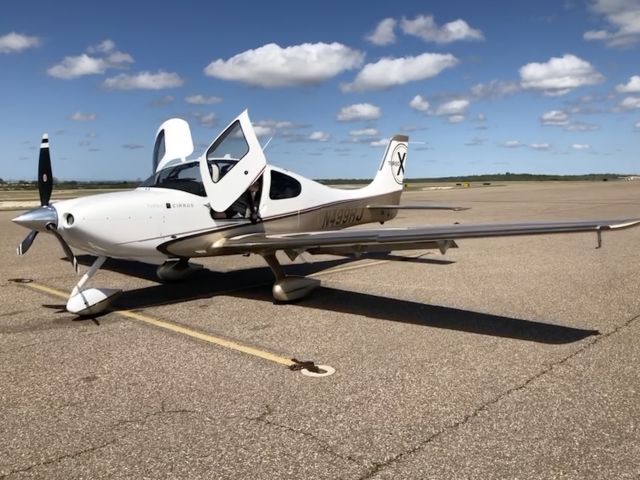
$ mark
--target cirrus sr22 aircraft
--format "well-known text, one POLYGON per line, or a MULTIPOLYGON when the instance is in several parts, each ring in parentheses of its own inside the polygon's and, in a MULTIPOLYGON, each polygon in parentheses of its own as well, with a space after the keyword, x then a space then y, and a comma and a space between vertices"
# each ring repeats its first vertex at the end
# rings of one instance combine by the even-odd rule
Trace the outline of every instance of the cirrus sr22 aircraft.
POLYGON ((166 120, 158 130, 153 154, 154 174, 135 190, 96 195, 51 203, 52 175, 48 139, 44 134, 40 150, 38 183, 41 206, 17 217, 12 221, 32 230, 18 247, 18 255, 25 254, 40 231, 56 236, 77 272, 77 262, 70 246, 98 257, 72 291, 66 307, 69 312, 80 315, 92 315, 103 311, 122 290, 84 287, 109 257, 160 264, 156 273, 162 280, 181 280, 198 267, 188 262, 190 258, 254 253, 263 257, 274 273, 273 298, 283 302, 301 299, 320 284, 316 279, 286 276, 275 254, 282 250, 292 260, 302 253, 347 255, 408 249, 438 249, 444 254, 459 239, 486 237, 577 232, 598 232, 625 228, 640 224, 640 219, 461 225, 437 225, 396 228, 346 229, 360 224, 388 222, 403 208, 452 209, 456 207, 400 205, 408 148, 408 136, 396 135, 390 140, 372 183, 362 188, 350 190, 332 188, 267 163, 246 110, 218 136, 200 157, 189 160, 194 148, 188 123, 180 119, 166 120))

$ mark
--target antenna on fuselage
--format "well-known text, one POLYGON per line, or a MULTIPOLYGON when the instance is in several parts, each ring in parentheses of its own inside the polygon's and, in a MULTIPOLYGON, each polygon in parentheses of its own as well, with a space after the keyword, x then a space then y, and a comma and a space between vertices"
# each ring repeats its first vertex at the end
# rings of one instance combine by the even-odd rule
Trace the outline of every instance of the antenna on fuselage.
POLYGON ((274 137, 270 137, 262 148, 263 152, 264 152, 270 143, 273 138, 274 137))

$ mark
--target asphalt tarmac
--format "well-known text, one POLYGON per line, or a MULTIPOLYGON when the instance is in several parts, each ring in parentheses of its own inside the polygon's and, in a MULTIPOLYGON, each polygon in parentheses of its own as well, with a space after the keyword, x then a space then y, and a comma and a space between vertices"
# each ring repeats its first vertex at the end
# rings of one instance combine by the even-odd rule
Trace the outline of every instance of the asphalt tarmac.
MULTIPOLYGON (((258 256, 205 259, 206 269, 182 284, 160 284, 153 276, 154 268, 133 262, 109 261, 94 279, 92 285, 124 289, 114 312, 92 319, 78 319, 66 312, 57 291, 70 291, 77 279, 53 237, 41 234, 25 258, 17 258, 14 249, 27 232, 9 221, 18 212, 0 212, 0 479, 140 478, 365 479, 416 478, 444 479, 539 478, 639 478, 640 467, 640 228, 603 233, 603 248, 596 249, 596 235, 586 234, 467 240, 443 256, 438 252, 417 251, 347 262, 341 257, 310 257, 310 264, 299 260, 287 268, 290 273, 317 275, 324 287, 296 304, 273 305, 270 294, 271 273, 258 256), (332 376, 311 378, 277 361, 293 358, 312 361, 336 368, 332 376), (234 349, 234 344, 265 353, 266 357, 234 349)), ((443 203, 472 207, 465 211, 406 211, 388 225, 495 222, 502 221, 640 217, 640 181, 595 183, 529 183, 480 188, 407 192, 402 201, 443 203)))

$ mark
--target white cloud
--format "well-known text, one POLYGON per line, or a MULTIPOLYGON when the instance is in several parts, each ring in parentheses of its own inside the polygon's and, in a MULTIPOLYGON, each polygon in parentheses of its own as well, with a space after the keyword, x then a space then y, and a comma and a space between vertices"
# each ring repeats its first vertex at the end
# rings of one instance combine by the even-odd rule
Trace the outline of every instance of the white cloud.
POLYGON ((518 148, 522 146, 522 144, 520 141, 516 140, 507 140, 509 141, 505 141, 501 146, 505 148, 518 148))
POLYGON ((373 128, 364 128, 366 129, 353 130, 349 132, 349 135, 357 137, 366 136, 377 136, 379 133, 377 129, 373 128))
POLYGON ((436 76, 444 70, 459 64, 458 58, 450 54, 425 53, 415 57, 383 58, 374 63, 366 64, 352 83, 342 85, 341 89, 346 92, 385 89, 415 81, 427 79, 436 76))
POLYGON ((62 62, 49 68, 46 73, 53 77, 63 79, 71 79, 86 75, 96 75, 105 73, 108 65, 104 59, 92 57, 86 54, 82 54, 74 57, 71 56, 65 57, 62 62))
POLYGON ((470 104, 469 100, 463 99, 456 99, 444 103, 439 106, 436 111, 436 115, 440 116, 457 115, 464 115, 466 112, 470 104))
POLYGON ((467 146, 483 146, 486 141, 486 139, 484 138, 478 137, 474 137, 469 141, 464 144, 467 146))
POLYGON ((637 121, 634 125, 634 127, 636 130, 640 130, 640 121, 638 123, 637 121))
POLYGON ((640 109, 640 97, 626 97, 619 103, 618 108, 622 110, 629 110, 640 109))
POLYGON ((541 116, 540 120, 543 125, 565 125, 569 123, 569 117, 567 113, 561 110, 553 110, 546 112, 541 116))
POLYGON ((97 117, 95 113, 84 113, 79 111, 75 111, 69 118, 70 120, 77 121, 81 122, 94 121, 97 117))
POLYGON ((396 19, 390 18, 386 18, 379 22, 379 23, 374 31, 370 34, 365 37, 366 40, 373 44, 381 46, 390 44, 394 43, 396 39, 394 29, 397 23, 396 19))
POLYGON ((572 148, 576 150, 584 150, 589 149, 592 147, 588 144, 572 144, 571 147, 572 148))
POLYGON ((630 77, 628 84, 620 84, 615 87, 616 91, 622 93, 636 93, 640 92, 640 75, 635 75, 630 77))
POLYGON ((110 40, 106 40, 97 45, 88 47, 87 51, 95 55, 89 55, 85 53, 77 56, 67 56, 59 63, 51 67, 47 71, 48 75, 56 78, 65 79, 71 79, 87 75, 102 75, 109 69, 114 69, 125 68, 130 64, 134 63, 132 56, 126 53, 115 50, 115 43, 110 40))
POLYGON ((420 95, 416 95, 410 102, 409 104, 412 109, 422 112, 429 112, 430 108, 430 106, 429 102, 420 95))
POLYGON ((195 117, 200 125, 206 128, 210 128, 214 127, 217 123, 217 119, 214 113, 204 114, 200 112, 196 112, 191 114, 195 117))
POLYGON ((382 139, 370 142, 370 145, 374 147, 387 146, 390 140, 387 138, 382 138, 382 139))
POLYGON ((254 125, 254 131, 256 135, 256 136, 261 137, 269 136, 273 136, 275 132, 273 128, 273 127, 258 125, 254 125))
POLYGON ((327 142, 330 138, 330 134, 322 131, 314 131, 309 135, 308 139, 312 141, 323 142, 327 142))
POLYGON ((301 128, 302 126, 289 121, 275 120, 269 119, 267 120, 261 120, 253 123, 254 125, 258 125, 263 127, 267 127, 275 129, 290 129, 301 128))
POLYGON ((482 32, 469 26, 466 21, 459 19, 445 24, 440 27, 436 24, 432 15, 427 16, 419 15, 415 19, 411 20, 404 18, 401 21, 401 28, 405 34, 416 36, 426 41, 438 43, 442 44, 465 40, 483 40, 484 36, 482 32))
POLYGON ((131 90, 136 89, 157 90, 182 86, 184 81, 177 73, 160 71, 153 73, 144 71, 136 74, 120 74, 114 77, 107 78, 103 83, 103 86, 109 89, 120 90, 131 90))
POLYGON ((217 104, 222 102, 222 98, 214 96, 206 96, 199 94, 195 95, 192 95, 185 98, 185 102, 189 104, 202 105, 208 105, 217 104))
POLYGON ((144 145, 139 144, 135 143, 130 143, 126 144, 123 144, 122 147, 126 149, 133 150, 140 149, 144 148, 144 145))
POLYGON ((510 82, 495 80, 493 80, 488 83, 481 83, 474 85, 471 89, 471 93, 474 97, 479 98, 494 99, 514 94, 520 91, 520 86, 515 82, 510 82))
POLYGON ((566 54, 561 57, 553 57, 546 63, 529 63, 519 69, 522 88, 542 91, 547 95, 563 95, 578 87, 597 84, 602 82, 605 78, 590 63, 571 54, 566 54))
POLYGON ((294 130, 307 127, 307 125, 297 124, 293 122, 282 120, 267 119, 253 122, 253 126, 257 136, 261 137, 272 136, 276 136, 289 139, 291 141, 309 141, 309 135, 292 132, 294 130))
POLYGON ((464 116, 466 115, 457 114, 456 115, 452 115, 448 117, 448 122, 451 123, 460 123, 464 121, 466 117, 464 116))
POLYGON ((18 53, 30 48, 32 48, 40 45, 41 41, 38 37, 21 34, 15 32, 11 32, 3 36, 0 36, 0 53, 18 53))
POLYGON ((529 147, 535 150, 549 150, 551 147, 552 146, 548 143, 531 143, 533 144, 529 144, 529 147))
POLYGON ((358 104, 355 104, 343 107, 337 115, 337 120, 344 122, 360 120, 374 120, 380 118, 381 114, 380 108, 368 103, 362 103, 358 104))
POLYGON ((600 129, 600 126, 595 124, 583 122, 572 122, 565 126, 565 130, 573 132, 582 132, 595 131, 600 129))
POLYGON ((614 47, 625 47, 640 42, 640 1, 636 0, 596 0, 591 2, 591 10, 598 14, 602 15, 612 28, 612 30, 595 30, 585 32, 583 36, 584 40, 601 41, 606 42, 607 46, 614 47))
POLYGON ((113 51, 115 48, 115 44, 111 39, 106 39, 99 44, 90 46, 89 46, 87 50, 90 53, 107 53, 113 51))
POLYGON ((174 97, 170 95, 165 95, 165 96, 157 98, 151 102, 150 103, 151 106, 158 107, 168 105, 174 102, 174 97))
POLYGON ((126 64, 134 63, 132 56, 126 53, 119 51, 114 51, 107 56, 106 59, 110 67, 117 68, 124 66, 126 64))
POLYGON ((220 59, 211 62, 204 70, 206 75, 224 80, 239 81, 250 85, 262 87, 278 87, 317 84, 335 76, 344 71, 359 67, 362 63, 365 54, 335 42, 330 44, 322 43, 307 43, 283 48, 274 43, 240 53, 226 60, 220 59))

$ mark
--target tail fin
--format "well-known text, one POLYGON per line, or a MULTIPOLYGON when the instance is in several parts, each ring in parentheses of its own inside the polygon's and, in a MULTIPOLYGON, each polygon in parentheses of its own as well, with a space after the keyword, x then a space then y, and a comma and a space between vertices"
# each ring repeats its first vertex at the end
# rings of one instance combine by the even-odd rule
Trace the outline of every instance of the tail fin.
POLYGON ((395 135, 389 142, 378 171, 370 187, 380 193, 385 193, 402 190, 408 149, 408 136, 404 135, 395 135))

